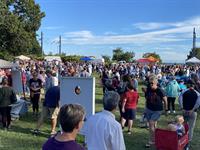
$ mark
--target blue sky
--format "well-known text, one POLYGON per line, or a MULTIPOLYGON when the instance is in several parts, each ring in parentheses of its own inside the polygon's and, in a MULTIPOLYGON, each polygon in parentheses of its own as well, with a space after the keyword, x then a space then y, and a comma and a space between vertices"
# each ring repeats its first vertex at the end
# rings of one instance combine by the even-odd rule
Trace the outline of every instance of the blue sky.
POLYGON ((184 62, 185 59, 192 47, 192 36, 193 28, 196 27, 197 39, 197 46, 200 46, 200 1, 198 0, 36 0, 36 3, 40 4, 41 10, 46 13, 46 17, 42 20, 42 24, 38 33, 38 34, 42 31, 44 34, 44 50, 47 55, 49 52, 58 53, 58 38, 60 34, 62 37, 62 51, 69 55, 75 54, 80 55, 86 55, 100 57, 103 55, 107 55, 112 56, 112 50, 119 47, 126 51, 134 51, 136 55, 135 59, 142 57, 143 54, 147 52, 157 52, 165 62, 184 62))

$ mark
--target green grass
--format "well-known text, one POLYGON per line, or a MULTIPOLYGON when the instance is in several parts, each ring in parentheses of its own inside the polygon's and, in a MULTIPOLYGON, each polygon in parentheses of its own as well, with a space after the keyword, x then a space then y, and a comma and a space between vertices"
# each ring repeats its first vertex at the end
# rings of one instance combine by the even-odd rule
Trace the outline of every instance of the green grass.
MULTIPOLYGON (((34 136, 31 132, 31 130, 35 128, 37 120, 37 118, 32 116, 31 108, 29 108, 29 112, 18 120, 13 122, 12 124, 12 128, 11 130, 6 132, 1 129, 0 130, 0 150, 37 150, 41 149, 42 145, 47 139, 49 137, 50 129, 50 122, 48 121, 45 122, 41 129, 42 133, 38 136, 34 136)), ((141 82, 140 85, 139 90, 140 96, 140 100, 139 100, 137 116, 138 116, 135 122, 134 121, 133 131, 133 135, 128 135, 125 128, 124 134, 125 142, 127 150, 145 150, 144 146, 145 144, 148 140, 148 131, 149 130, 138 127, 140 126, 139 117, 142 115, 144 107, 144 99, 143 95, 141 91, 141 82)), ((102 110, 102 89, 98 78, 96 74, 96 112, 98 112, 102 110)), ((200 120, 199 115, 197 121, 195 128, 194 135, 194 137, 192 143, 192 150, 199 150, 200 142, 200 120)), ((162 127, 162 128, 166 127, 167 122, 174 118, 174 115, 165 116, 163 115, 159 121, 158 123, 158 127, 162 127)), ((119 120, 119 110, 118 112, 117 110, 116 115, 117 120, 119 120)), ((82 137, 77 137, 78 141, 82 141, 82 137)), ((180 113, 182 112, 177 112, 180 113)))

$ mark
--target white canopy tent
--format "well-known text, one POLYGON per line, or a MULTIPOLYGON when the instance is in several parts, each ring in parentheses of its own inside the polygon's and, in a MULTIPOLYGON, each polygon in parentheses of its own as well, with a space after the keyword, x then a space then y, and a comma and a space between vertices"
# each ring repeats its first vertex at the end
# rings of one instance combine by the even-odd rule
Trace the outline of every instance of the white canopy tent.
POLYGON ((5 60, 0 59, 0 68, 5 69, 16 67, 18 66, 18 65, 5 60))
POLYGON ((60 61, 61 62, 62 61, 60 56, 46 56, 43 58, 47 61, 60 61))
POLYGON ((186 59, 186 63, 198 63, 199 65, 200 61, 200 60, 195 57, 193 57, 191 58, 187 60, 186 59))
POLYGON ((91 62, 97 64, 104 64, 105 62, 104 58, 100 58, 102 59, 94 59, 89 62, 91 62))
POLYGON ((15 57, 16 59, 23 60, 30 60, 30 58, 26 56, 22 55, 15 57))

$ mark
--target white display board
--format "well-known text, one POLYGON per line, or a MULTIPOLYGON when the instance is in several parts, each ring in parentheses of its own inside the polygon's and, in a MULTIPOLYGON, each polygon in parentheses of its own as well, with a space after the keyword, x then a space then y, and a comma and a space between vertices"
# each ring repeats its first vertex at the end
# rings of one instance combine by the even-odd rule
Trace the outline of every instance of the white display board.
POLYGON ((23 87, 21 77, 21 72, 18 70, 12 70, 11 75, 12 73, 12 86, 16 93, 23 93, 23 87))
POLYGON ((66 77, 62 77, 60 81, 60 94, 61 106, 65 104, 76 103, 80 104, 85 108, 86 112, 86 118, 87 118, 95 113, 95 78, 86 78, 66 77), (80 94, 76 94, 75 91, 76 86, 80 87, 80 94))

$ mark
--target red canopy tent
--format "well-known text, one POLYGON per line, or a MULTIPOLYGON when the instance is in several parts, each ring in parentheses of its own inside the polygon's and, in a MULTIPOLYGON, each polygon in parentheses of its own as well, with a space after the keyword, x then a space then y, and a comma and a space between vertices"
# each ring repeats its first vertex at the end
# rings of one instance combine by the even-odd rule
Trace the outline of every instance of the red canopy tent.
POLYGON ((151 57, 148 57, 148 59, 154 62, 159 62, 159 59, 153 57, 153 56, 149 56, 151 57))
POLYGON ((137 62, 140 63, 154 63, 156 61, 153 61, 147 58, 140 58, 142 59, 138 59, 137 62))

